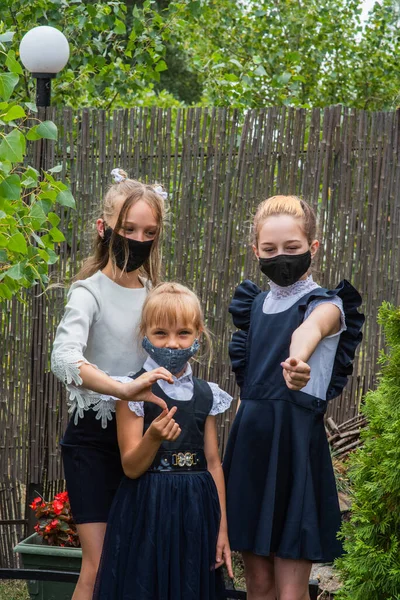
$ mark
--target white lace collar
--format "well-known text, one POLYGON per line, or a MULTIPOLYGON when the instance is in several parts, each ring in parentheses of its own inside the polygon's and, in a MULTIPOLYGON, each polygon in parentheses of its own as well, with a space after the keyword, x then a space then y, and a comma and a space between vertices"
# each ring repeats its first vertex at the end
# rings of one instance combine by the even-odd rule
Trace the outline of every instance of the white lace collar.
POLYGON ((269 280, 270 290, 270 297, 273 299, 280 299, 287 298, 292 296, 301 295, 301 296, 319 287, 317 283, 313 281, 312 274, 303 280, 300 280, 289 286, 283 287, 279 286, 273 282, 269 280))

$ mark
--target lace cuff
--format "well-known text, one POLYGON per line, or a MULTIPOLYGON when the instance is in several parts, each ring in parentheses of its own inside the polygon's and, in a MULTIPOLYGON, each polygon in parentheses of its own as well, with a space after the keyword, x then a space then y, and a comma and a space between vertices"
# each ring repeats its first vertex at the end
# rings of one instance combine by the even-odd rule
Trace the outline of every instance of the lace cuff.
POLYGON ((226 392, 220 388, 216 383, 208 382, 213 394, 213 404, 209 414, 210 416, 214 416, 221 413, 225 412, 230 406, 233 398, 226 392))
MULTIPOLYGON (((68 406, 70 414, 75 413, 74 418, 74 424, 77 425, 79 418, 84 418, 84 412, 90 409, 96 412, 96 419, 101 421, 102 428, 106 428, 109 421, 113 420, 113 413, 115 413, 115 406, 118 398, 110 395, 101 394, 82 387, 78 387, 69 383, 66 387, 69 394, 68 406)), ((122 383, 127 383, 131 382, 130 377, 120 376, 112 376, 113 379, 122 383)))
MULTIPOLYGON (((91 364, 82 355, 79 351, 73 349, 60 352, 53 352, 51 358, 51 370, 58 379, 66 385, 74 383, 76 385, 81 385, 82 381, 80 374, 79 369, 82 364, 91 364)), ((96 368, 96 365, 91 365, 96 368)))

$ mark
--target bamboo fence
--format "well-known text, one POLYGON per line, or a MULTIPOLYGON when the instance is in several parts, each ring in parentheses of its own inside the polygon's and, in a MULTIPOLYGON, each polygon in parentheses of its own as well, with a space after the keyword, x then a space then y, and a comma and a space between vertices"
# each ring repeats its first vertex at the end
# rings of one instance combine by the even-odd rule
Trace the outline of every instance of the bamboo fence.
MULTIPOLYGON (((237 389, 230 370, 227 349, 233 328, 227 308, 235 286, 247 276, 263 286, 250 246, 250 222, 258 201, 277 193, 300 195, 314 206, 319 215, 321 247, 315 267, 320 285, 333 286, 344 277, 350 280, 363 294, 363 308, 367 317, 363 343, 356 358, 354 374, 342 396, 331 402, 327 413, 339 424, 355 416, 363 394, 375 385, 378 355, 384 343, 376 319, 377 310, 384 299, 399 304, 400 174, 400 112, 370 113, 335 106, 320 110, 273 108, 247 112, 225 109, 133 109, 110 112, 99 110, 48 109, 46 117, 54 119, 59 129, 59 141, 36 144, 31 153, 35 165, 62 165, 61 176, 69 179, 78 210, 59 209, 60 227, 68 239, 59 250, 60 259, 53 269, 53 279, 67 283, 90 251, 95 219, 101 212, 101 200, 115 166, 125 168, 132 177, 151 182, 162 182, 169 194, 169 215, 164 244, 165 279, 185 282, 199 293, 214 340, 213 361, 198 367, 198 373, 237 397, 237 389)), ((0 567, 14 564, 12 547, 27 531, 27 504, 38 491, 47 496, 64 487, 58 444, 68 421, 65 391, 49 370, 49 356, 54 335, 64 307, 66 288, 57 288, 40 297, 38 288, 24 294, 25 304, 12 299, 1 312, 0 431, 0 567)), ((220 448, 223 452, 235 407, 219 421, 220 448)))

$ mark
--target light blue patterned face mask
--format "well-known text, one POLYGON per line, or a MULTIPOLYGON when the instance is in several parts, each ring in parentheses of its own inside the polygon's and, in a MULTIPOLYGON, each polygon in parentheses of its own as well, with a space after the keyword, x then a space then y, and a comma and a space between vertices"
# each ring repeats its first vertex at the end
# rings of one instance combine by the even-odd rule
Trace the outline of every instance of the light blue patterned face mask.
POLYGON ((165 368, 175 375, 181 371, 192 356, 194 356, 199 349, 200 345, 197 338, 190 347, 182 349, 176 349, 165 347, 155 347, 145 335, 142 342, 142 346, 151 358, 160 366, 165 368))

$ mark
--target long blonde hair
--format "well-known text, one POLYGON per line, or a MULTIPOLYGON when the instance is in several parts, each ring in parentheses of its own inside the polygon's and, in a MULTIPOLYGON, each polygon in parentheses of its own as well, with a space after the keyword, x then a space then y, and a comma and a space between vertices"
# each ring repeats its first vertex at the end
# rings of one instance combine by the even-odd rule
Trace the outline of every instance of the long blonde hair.
MULTIPOLYGON (((78 274, 74 277, 73 281, 85 279, 89 277, 99 270, 104 269, 110 257, 115 267, 115 260, 112 249, 116 234, 124 223, 128 210, 140 200, 145 201, 153 211, 157 224, 157 232, 152 245, 150 255, 139 271, 144 276, 155 286, 159 282, 161 267, 161 255, 160 244, 162 236, 165 214, 164 199, 155 188, 158 184, 150 185, 128 178, 125 172, 119 169, 119 173, 125 178, 121 181, 110 186, 105 194, 101 217, 106 221, 115 214, 115 201, 117 197, 125 196, 125 200, 120 210, 109 245, 105 245, 100 235, 97 231, 94 240, 93 254, 85 260, 78 274)), ((129 247, 126 241, 125 248, 129 247)))

